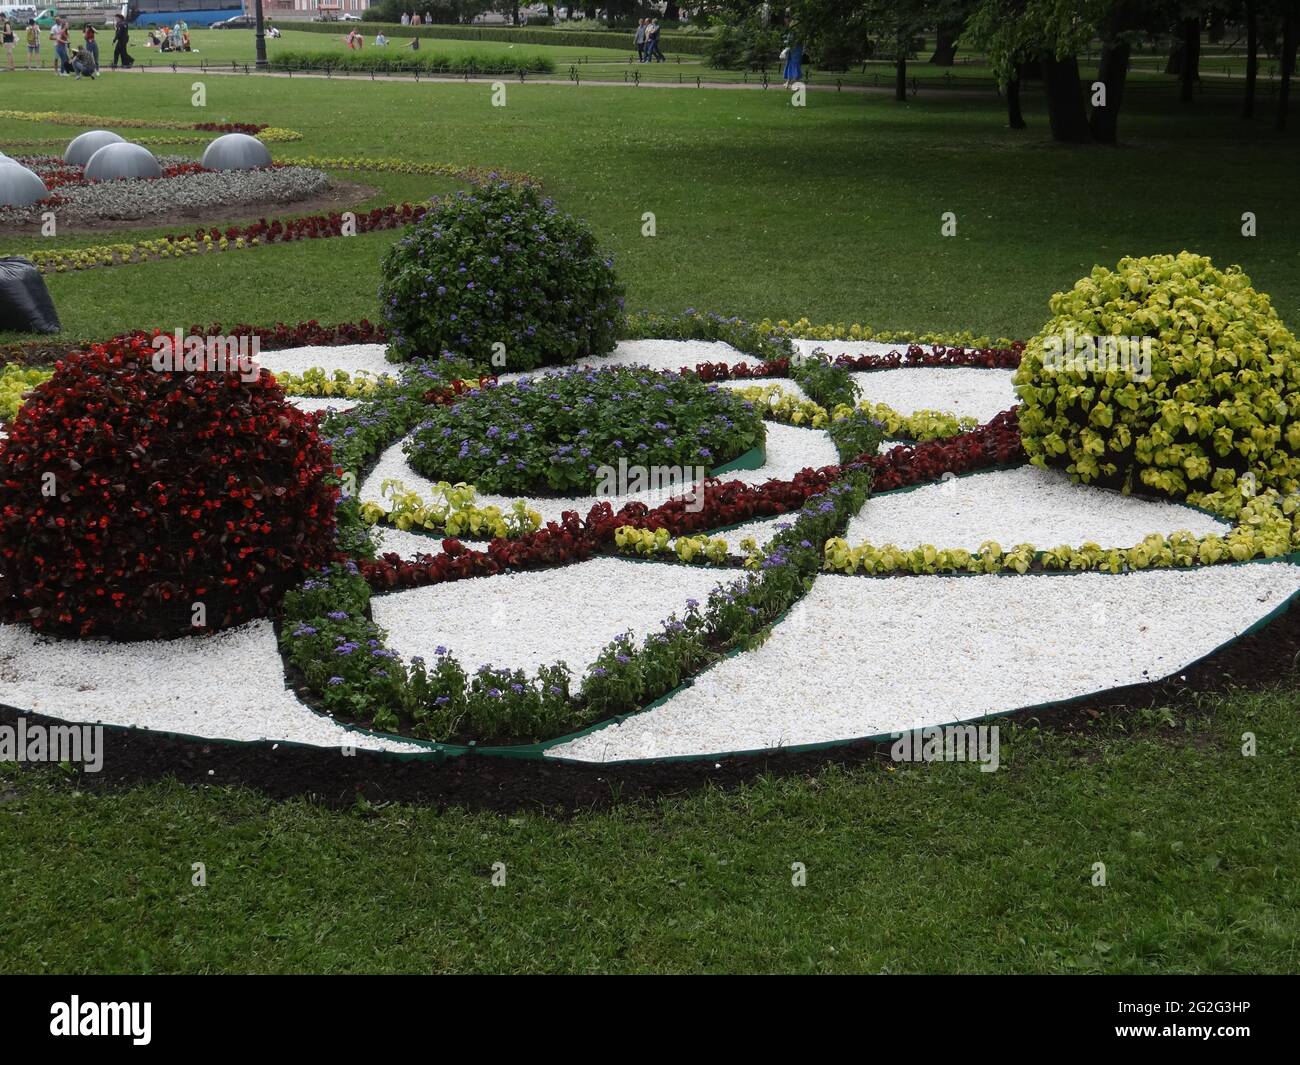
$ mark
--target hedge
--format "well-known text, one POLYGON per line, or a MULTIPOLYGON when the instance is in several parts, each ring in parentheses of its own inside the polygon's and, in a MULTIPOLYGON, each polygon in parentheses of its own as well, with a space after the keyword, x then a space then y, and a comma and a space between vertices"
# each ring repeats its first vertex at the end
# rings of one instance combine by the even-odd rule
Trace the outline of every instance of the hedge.
MULTIPOLYGON (((367 21, 362 24, 369 33, 381 31, 391 37, 411 37, 490 41, 576 47, 611 48, 633 52, 632 30, 621 32, 574 30, 563 28, 542 28, 444 25, 424 26, 404 26, 400 24, 367 21)), ((675 34, 663 32, 660 37, 662 51, 703 56, 711 36, 702 34, 675 34)), ((295 22, 291 28, 296 31, 323 33, 341 36, 357 23, 331 23, 295 22)))
POLYGON ((269 56, 270 69, 282 71, 326 71, 351 70, 361 72, 415 72, 435 74, 464 73, 489 75, 518 73, 549 74, 555 72, 555 64, 550 58, 538 56, 483 56, 471 54, 451 56, 410 51, 397 46, 338 53, 324 53, 285 51, 269 56))

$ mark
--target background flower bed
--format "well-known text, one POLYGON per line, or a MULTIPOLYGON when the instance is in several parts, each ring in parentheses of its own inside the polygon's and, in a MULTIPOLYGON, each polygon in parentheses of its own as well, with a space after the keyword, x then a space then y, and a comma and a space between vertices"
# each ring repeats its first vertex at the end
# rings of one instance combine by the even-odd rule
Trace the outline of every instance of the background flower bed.
POLYGON ((287 203, 318 195, 331 186, 327 174, 310 168, 276 166, 251 170, 213 171, 203 169, 191 159, 175 156, 158 157, 165 173, 159 178, 110 181, 86 181, 79 168, 70 168, 55 160, 46 160, 35 169, 50 179, 46 182, 54 195, 25 208, 0 207, 0 221, 18 224, 35 220, 55 202, 60 216, 73 221, 159 218, 174 212, 216 207, 287 203))

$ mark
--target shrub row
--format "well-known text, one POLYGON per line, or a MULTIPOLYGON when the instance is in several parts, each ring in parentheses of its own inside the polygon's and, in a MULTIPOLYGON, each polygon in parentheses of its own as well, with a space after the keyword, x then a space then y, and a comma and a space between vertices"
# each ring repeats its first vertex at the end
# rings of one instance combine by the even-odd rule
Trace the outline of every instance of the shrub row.
MULTIPOLYGON (((367 22, 365 28, 401 37, 438 38, 452 40, 472 40, 574 47, 611 48, 633 51, 632 32, 581 30, 560 28, 500 27, 440 25, 430 26, 403 26, 399 23, 367 22)), ((684 54, 703 55, 710 36, 661 32, 661 48, 666 52, 676 51, 684 54)), ((340 23, 302 23, 293 25, 293 30, 340 35, 340 23)))
POLYGON ((415 72, 435 74, 457 73, 482 74, 553 73, 556 65, 550 58, 539 56, 500 57, 470 54, 453 56, 409 51, 398 48, 344 53, 278 52, 269 59, 272 70, 298 71, 415 72))

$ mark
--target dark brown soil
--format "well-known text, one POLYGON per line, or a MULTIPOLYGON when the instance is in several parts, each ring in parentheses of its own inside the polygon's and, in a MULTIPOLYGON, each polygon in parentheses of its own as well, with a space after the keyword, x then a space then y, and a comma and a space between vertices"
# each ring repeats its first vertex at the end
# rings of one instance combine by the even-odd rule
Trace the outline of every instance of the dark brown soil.
MULTIPOLYGON (((100 773, 78 775, 77 786, 88 791, 111 789, 168 776, 192 785, 245 784, 276 798, 306 796, 331 807, 348 807, 361 797, 375 803, 392 801, 499 811, 544 810, 560 814, 683 794, 707 786, 734 787, 763 774, 813 774, 829 764, 852 766, 889 759, 889 743, 858 742, 815 751, 774 753, 743 757, 603 766, 574 765, 476 755, 433 761, 405 761, 395 756, 359 750, 348 758, 337 751, 264 742, 239 744, 196 740, 130 729, 108 729, 105 740, 106 756, 100 773)), ((1238 640, 1169 681, 1127 687, 1048 710, 1018 712, 999 719, 1004 722, 1033 722, 1061 733, 1086 733, 1103 711, 1162 706, 1194 712, 1196 693, 1265 688, 1292 678, 1300 651, 1300 611, 1290 609, 1268 626, 1238 640)), ((14 725, 21 711, 0 705, 0 724, 14 725)), ((33 713, 31 723, 49 723, 52 719, 33 713)))
MULTIPOLYGON (((133 230, 151 230, 163 227, 180 231, 223 226, 230 223, 255 221, 263 217, 289 217, 350 209, 374 196, 378 190, 372 186, 332 179, 330 187, 320 195, 293 201, 275 201, 259 204, 184 209, 165 216, 152 216, 141 219, 85 219, 64 221, 59 215, 58 208, 54 209, 60 235, 99 232, 128 233, 133 230)), ((41 224, 39 220, 30 223, 8 226, 5 231, 12 235, 41 237, 41 224)))

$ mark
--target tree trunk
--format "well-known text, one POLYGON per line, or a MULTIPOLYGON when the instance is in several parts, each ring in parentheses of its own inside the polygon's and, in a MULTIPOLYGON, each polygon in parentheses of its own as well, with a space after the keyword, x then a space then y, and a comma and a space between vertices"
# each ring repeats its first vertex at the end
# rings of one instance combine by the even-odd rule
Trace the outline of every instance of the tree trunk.
POLYGON ((1245 79, 1245 91, 1242 114, 1244 118, 1253 118, 1258 67, 1258 27, 1257 0, 1246 0, 1247 58, 1245 79))
POLYGON ((1020 72, 1018 66, 1015 73, 1006 88, 1009 128, 1014 129, 1026 129, 1026 124, 1021 110, 1020 91, 1020 72))
POLYGON ((896 60, 896 76, 895 97, 897 101, 905 102, 907 98, 906 83, 906 74, 907 60, 905 55, 900 54, 896 60))
POLYGON ((1285 130, 1289 103, 1290 85, 1295 70, 1298 44, 1298 28, 1295 7, 1290 7, 1284 17, 1283 26, 1281 72, 1275 128, 1280 132, 1285 130))
POLYGON ((1090 138, 1090 131, 1082 94, 1077 57, 1072 55, 1062 59, 1047 53, 1043 58, 1045 85, 1051 131, 1054 140, 1070 143, 1087 143, 1090 138))
POLYGON ((962 28, 962 24, 940 23, 936 30, 936 45, 935 50, 929 59, 929 63, 937 66, 950 67, 954 65, 958 37, 962 28))
POLYGON ((1183 39, 1180 71, 1180 101, 1185 103, 1192 102, 1194 83, 1199 77, 1200 34, 1201 28, 1200 18, 1183 19, 1182 26, 1183 39))
POLYGON ((1103 44, 1100 58, 1098 80, 1105 86, 1105 106, 1091 108, 1090 125, 1093 138, 1101 143, 1114 144, 1117 139, 1118 117, 1124 90, 1130 54, 1130 45, 1124 39, 1116 39, 1103 44))
POLYGON ((1218 10, 1210 12, 1207 29, 1209 43, 1216 44, 1221 43, 1225 35, 1226 25, 1226 19, 1224 13, 1218 10))
POLYGON ((670 0, 665 4, 664 21, 680 21, 680 5, 670 0))

